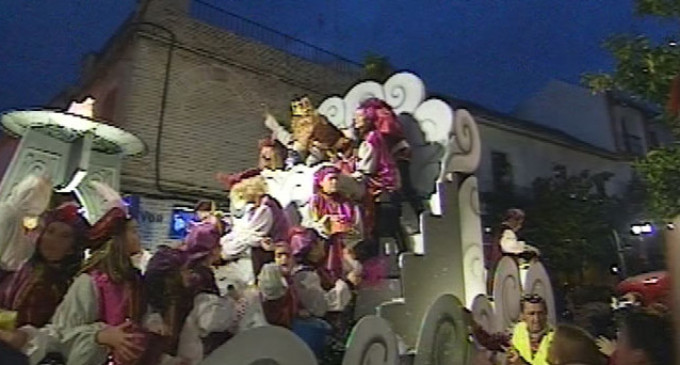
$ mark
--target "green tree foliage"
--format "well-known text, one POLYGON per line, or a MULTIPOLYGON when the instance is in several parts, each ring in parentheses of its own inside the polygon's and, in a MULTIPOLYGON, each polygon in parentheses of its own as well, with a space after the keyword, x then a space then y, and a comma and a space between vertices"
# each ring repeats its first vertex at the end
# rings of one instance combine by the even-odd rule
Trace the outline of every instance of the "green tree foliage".
MULTIPOLYGON (((583 81, 595 92, 619 91, 645 102, 653 103, 663 108, 668 104, 673 81, 680 73, 680 48, 678 34, 669 34, 668 38, 661 42, 655 42, 645 35, 632 36, 626 35, 616 35, 605 42, 604 46, 615 59, 616 65, 613 73, 585 74, 583 81)), ((680 149, 673 147, 667 147, 653 151, 647 156, 636 163, 636 167, 647 187, 648 206, 652 214, 660 219, 673 217, 680 214, 680 191, 678 187, 680 167, 680 149)), ((680 0, 636 0, 636 11, 638 15, 664 18, 676 21, 680 20, 680 0)), ((680 118, 667 112, 661 119, 666 122, 674 133, 676 138, 680 137, 680 118)))
POLYGON ((534 194, 526 210, 527 218, 523 236, 528 242, 537 246, 542 252, 543 261, 552 271, 568 274, 580 274, 587 264, 599 266, 605 268, 616 261, 616 253, 612 238, 612 230, 618 225, 617 218, 622 214, 617 214, 622 204, 621 199, 606 195, 605 186, 613 174, 607 173, 590 174, 587 170, 579 174, 564 177, 537 178, 533 184, 534 194))
POLYGON ((644 178, 647 191, 649 210, 655 214, 659 219, 677 216, 680 212, 680 150, 676 147, 667 147, 658 149, 650 152, 645 158, 636 163, 636 168, 644 178))
POLYGON ((363 64, 364 64, 364 73, 367 78, 380 81, 385 81, 394 71, 394 69, 387 57, 382 56, 372 53, 370 53, 365 56, 363 64))

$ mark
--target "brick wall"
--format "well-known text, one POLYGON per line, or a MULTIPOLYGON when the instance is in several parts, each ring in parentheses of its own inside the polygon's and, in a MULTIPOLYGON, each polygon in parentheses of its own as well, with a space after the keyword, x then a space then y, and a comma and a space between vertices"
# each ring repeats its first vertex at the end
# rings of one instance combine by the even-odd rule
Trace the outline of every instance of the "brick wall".
POLYGON ((288 119, 288 107, 291 99, 304 94, 309 95, 315 103, 332 94, 342 94, 358 79, 358 74, 342 73, 286 54, 192 19, 182 13, 166 9, 155 10, 144 19, 168 28, 177 35, 177 44, 173 51, 165 107, 162 102, 169 43, 163 32, 138 32, 134 38, 128 38, 130 57, 124 59, 126 69, 115 72, 120 76, 116 109, 117 124, 143 139, 149 148, 147 156, 126 159, 123 169, 122 188, 139 192, 154 192, 155 158, 159 117, 163 108, 165 113, 163 133, 160 142, 160 160, 161 182, 164 188, 184 188, 215 193, 222 189, 213 177, 217 171, 235 172, 254 166, 257 158, 256 140, 269 135, 262 122, 263 103, 283 120, 288 119))

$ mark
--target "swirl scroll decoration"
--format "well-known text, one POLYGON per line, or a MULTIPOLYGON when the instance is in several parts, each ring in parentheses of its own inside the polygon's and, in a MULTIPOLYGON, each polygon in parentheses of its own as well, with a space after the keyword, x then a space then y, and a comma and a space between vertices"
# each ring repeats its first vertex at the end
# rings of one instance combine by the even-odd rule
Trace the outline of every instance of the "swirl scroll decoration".
MULTIPOLYGON (((355 111, 360 103, 371 96, 384 100, 392 107, 404 126, 407 138, 412 147, 411 174, 415 190, 424 195, 432 194, 435 190, 435 183, 439 180, 452 154, 465 150, 454 146, 457 143, 465 145, 465 141, 454 141, 453 133, 454 125, 454 112, 447 103, 438 99, 425 99, 425 85, 416 75, 406 72, 393 74, 383 85, 374 81, 361 82, 350 89, 343 98, 335 96, 323 100, 318 109, 321 114, 327 117, 330 122, 340 129, 351 128, 355 111), (409 119, 414 122, 415 129, 411 128, 409 119), (449 149, 452 153, 445 153, 449 149)), ((475 133, 466 133, 467 127, 457 132, 462 136, 472 135, 475 133)), ((471 145, 479 147, 479 142, 471 145)), ((467 118, 462 122, 470 122, 467 118)))
POLYGON ((397 340, 395 335, 387 321, 377 316, 370 315, 363 318, 356 324, 351 333, 342 363, 344 365, 395 365, 399 364, 399 360, 397 340))
POLYGON ((418 77, 410 73, 403 72, 395 74, 386 81, 384 86, 385 92, 385 100, 394 110, 397 115, 403 113, 412 113, 422 103, 426 96, 424 83, 418 77))
POLYGON ((479 294, 485 293, 485 278, 484 261, 482 241, 482 229, 478 194, 477 179, 473 175, 464 180, 460 187, 458 192, 459 198, 458 198, 463 254, 463 261, 465 293, 465 303, 470 305, 475 297, 479 294))
POLYGON ((351 118, 347 118, 348 109, 346 109, 344 100, 337 96, 333 96, 335 97, 330 97, 324 100, 317 109, 319 113, 323 115, 328 119, 330 123, 341 129, 350 128, 352 127, 351 118))
POLYGON ((445 173, 453 172, 474 173, 478 168, 481 158, 481 145, 479 131, 474 119, 468 111, 460 108, 456 113, 454 128, 454 136, 450 141, 447 149, 449 154, 446 158, 445 173))
POLYGON ((464 364, 467 353, 468 328, 462 304, 456 297, 450 294, 446 294, 439 297, 429 308, 422 323, 417 344, 417 350, 414 361, 414 365, 462 364, 464 364))
POLYGON ((515 261, 509 257, 503 257, 499 262, 495 272, 494 279, 493 298, 496 316, 496 329, 503 330, 509 327, 519 319, 520 311, 520 302, 522 290, 518 267, 515 261))
POLYGON ((525 293, 537 294, 541 296, 546 302, 548 310, 548 320, 550 324, 555 325, 557 320, 555 301, 552 286, 546 270, 542 263, 538 262, 531 264, 527 272, 523 287, 525 293))
POLYGON ((300 338, 285 328, 274 326, 264 326, 251 329, 238 334, 213 352, 199 364, 204 365, 261 365, 265 364, 272 365, 318 365, 314 354, 300 338))
POLYGON ((486 331, 490 333, 496 332, 496 319, 494 310, 492 305, 487 296, 483 294, 478 294, 474 299, 471 306, 472 318, 486 331))
POLYGON ((354 113, 361 102, 369 98, 375 97, 384 100, 384 91, 382 85, 374 81, 367 81, 356 85, 345 95, 344 99, 346 112, 345 115, 345 121, 344 125, 353 125, 353 121, 354 113))

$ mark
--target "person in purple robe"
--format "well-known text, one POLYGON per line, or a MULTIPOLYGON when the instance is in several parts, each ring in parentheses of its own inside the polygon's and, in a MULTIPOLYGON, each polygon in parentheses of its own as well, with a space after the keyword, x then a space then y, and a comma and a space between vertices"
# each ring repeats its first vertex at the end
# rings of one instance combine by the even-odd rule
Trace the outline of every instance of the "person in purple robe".
POLYGON ((406 240, 400 225, 401 207, 399 193, 401 186, 401 178, 387 139, 379 129, 377 114, 373 113, 371 99, 361 103, 355 114, 354 126, 361 141, 357 154, 355 177, 359 179, 365 183, 367 192, 364 201, 364 220, 366 236, 372 237, 373 243, 369 249, 368 256, 374 256, 379 249, 378 242, 381 234, 392 232, 391 235, 395 235, 398 247, 401 252, 406 251, 406 240))
POLYGON ((338 177, 341 171, 332 165, 318 170, 314 176, 314 193, 309 203, 310 215, 312 226, 320 236, 327 240, 328 246, 326 264, 327 271, 336 279, 344 277, 343 262, 345 250, 351 250, 362 238, 360 212, 352 201, 343 196, 338 189, 338 177))

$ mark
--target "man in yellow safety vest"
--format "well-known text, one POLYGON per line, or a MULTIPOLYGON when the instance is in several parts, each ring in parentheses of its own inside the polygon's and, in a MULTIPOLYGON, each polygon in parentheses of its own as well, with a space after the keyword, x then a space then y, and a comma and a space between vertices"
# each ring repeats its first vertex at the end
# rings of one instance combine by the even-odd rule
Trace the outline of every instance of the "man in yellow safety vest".
POLYGON ((540 296, 536 294, 530 294, 522 297, 520 304, 521 316, 521 321, 515 325, 511 340, 512 347, 508 352, 508 365, 548 365, 547 359, 547 355, 553 336, 554 332, 547 322, 547 306, 545 300, 540 296))

